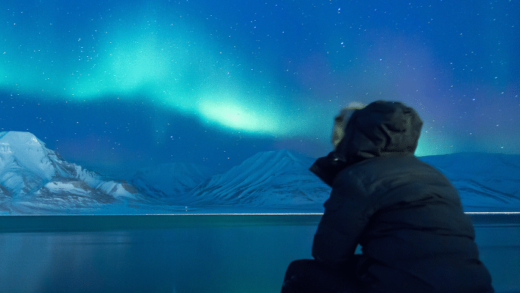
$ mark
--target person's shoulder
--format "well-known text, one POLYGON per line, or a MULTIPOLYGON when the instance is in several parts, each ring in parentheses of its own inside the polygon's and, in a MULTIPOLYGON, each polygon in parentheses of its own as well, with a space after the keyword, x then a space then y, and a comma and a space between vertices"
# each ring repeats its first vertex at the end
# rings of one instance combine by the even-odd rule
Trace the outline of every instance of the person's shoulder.
POLYGON ((420 160, 415 155, 408 155, 404 156, 397 156, 377 157, 357 163, 346 168, 339 173, 335 181, 341 185, 346 183, 350 184, 354 183, 369 186, 369 189, 376 190, 379 185, 392 185, 397 181, 404 185, 408 180, 411 184, 420 179, 426 182, 442 182, 446 185, 450 185, 449 180, 438 170, 432 166, 420 160))
POLYGON ((370 175, 372 176, 376 175, 380 175, 397 170, 405 171, 406 169, 415 168, 422 168, 426 167, 425 164, 412 155, 404 155, 402 156, 391 156, 377 157, 371 158, 350 166, 350 170, 353 173, 370 175))
POLYGON ((422 161, 414 155, 405 155, 401 156, 393 156, 377 157, 370 159, 364 161, 352 166, 362 172, 374 174, 377 173, 381 173, 392 172, 397 170, 403 172, 412 170, 425 172, 440 173, 440 171, 432 166, 422 161))

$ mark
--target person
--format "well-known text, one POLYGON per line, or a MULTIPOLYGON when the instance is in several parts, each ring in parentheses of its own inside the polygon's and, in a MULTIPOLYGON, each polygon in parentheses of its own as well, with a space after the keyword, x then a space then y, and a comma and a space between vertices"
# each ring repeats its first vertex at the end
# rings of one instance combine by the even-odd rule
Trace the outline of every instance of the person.
POLYGON ((305 292, 352 293, 377 292, 486 293, 494 292, 488 270, 479 259, 474 230, 468 216, 464 214, 458 192, 444 175, 431 166, 417 159, 414 155, 423 123, 416 111, 400 102, 376 101, 364 107, 352 107, 336 117, 335 128, 342 128, 333 135, 334 150, 325 157, 320 158, 310 167, 311 171, 332 188, 330 196, 324 204, 325 210, 313 239, 312 253, 313 259, 295 260, 287 268, 281 293, 305 292), (362 249, 362 254, 354 254, 358 243, 362 249))

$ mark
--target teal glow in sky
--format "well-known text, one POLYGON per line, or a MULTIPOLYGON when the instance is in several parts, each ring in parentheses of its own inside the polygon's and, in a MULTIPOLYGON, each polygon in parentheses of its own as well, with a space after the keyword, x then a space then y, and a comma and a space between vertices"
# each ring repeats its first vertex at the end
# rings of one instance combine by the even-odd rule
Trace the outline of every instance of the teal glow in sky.
POLYGON ((367 103, 380 99, 401 101, 417 109, 425 123, 416 155, 428 155, 459 152, 483 152, 520 153, 520 136, 513 134, 520 128, 519 67, 519 24, 520 4, 516 1, 459 1, 453 4, 442 1, 406 1, 359 3, 355 1, 291 1, 254 3, 237 1, 99 1, 82 2, 59 0, 38 2, 24 0, 0 3, 0 74, 1 104, 0 130, 30 131, 71 160, 108 168, 123 168, 129 160, 140 166, 166 161, 184 161, 231 166, 259 151, 285 148, 310 156, 321 156, 331 150, 330 138, 333 116, 352 100, 367 103))
MULTIPOLYGON (((127 100, 140 93, 150 99, 160 101, 175 111, 196 115, 201 119, 237 130, 274 135, 306 135, 299 127, 301 123, 281 122, 281 118, 292 105, 288 103, 273 102, 269 97, 277 94, 275 89, 267 89, 261 84, 271 84, 270 80, 276 81, 267 68, 265 73, 253 62, 245 60, 241 62, 240 54, 233 56, 229 49, 218 49, 227 43, 208 36, 200 20, 183 21, 183 15, 188 13, 178 5, 157 3, 154 7, 129 12, 122 8, 105 10, 102 16, 90 7, 81 7, 85 10, 72 13, 65 8, 43 6, 13 9, 8 9, 7 18, 11 18, 13 22, 5 37, 16 42, 6 42, 3 50, 4 60, 2 85, 6 88, 15 87, 26 93, 46 93, 50 98, 84 100, 105 99, 107 95, 118 95, 127 100), (24 68, 28 70, 5 70, 9 68, 24 68), (71 33, 71 23, 77 32, 71 33), (40 31, 33 31, 34 23, 40 31), (40 9, 47 10, 46 14, 40 13, 40 9), (47 39, 40 37, 43 31, 47 39), (247 80, 251 76, 258 81, 247 80), (260 71, 256 77, 255 68, 260 71)), ((288 117, 295 122, 299 117, 288 117)))

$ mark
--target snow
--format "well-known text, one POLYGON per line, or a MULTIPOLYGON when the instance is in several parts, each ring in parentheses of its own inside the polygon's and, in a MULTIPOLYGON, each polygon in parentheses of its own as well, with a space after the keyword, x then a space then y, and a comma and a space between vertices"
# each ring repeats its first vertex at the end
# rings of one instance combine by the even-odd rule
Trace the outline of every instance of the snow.
POLYGON ((122 197, 130 198, 132 199, 136 199, 136 195, 137 191, 135 188, 124 186, 128 184, 114 181, 108 181, 100 184, 97 188, 97 189, 102 191, 107 194, 109 194, 117 198, 122 197))
MULTIPOLYGON (((64 160, 55 152, 46 148, 43 142, 29 132, 0 132, 0 213, 154 213, 202 212, 287 211, 323 212, 322 205, 332 190, 308 170, 315 159, 298 155, 286 150, 263 152, 258 153, 226 172, 221 173, 206 167, 193 164, 172 163, 140 169, 135 173, 124 175, 119 179, 106 177, 64 160)), ((469 153, 422 157, 420 159, 441 171, 458 190, 466 212, 520 211, 520 155, 486 154, 473 154, 469 153)))
POLYGON ((50 192, 55 193, 59 193, 65 191, 72 193, 81 194, 85 194, 85 192, 80 192, 84 190, 81 190, 76 188, 73 183, 69 182, 65 183, 66 182, 49 182, 43 187, 47 188, 50 192))
POLYGON ((303 208, 313 208, 319 211, 330 192, 330 188, 313 175, 308 169, 314 160, 310 158, 294 154, 286 150, 258 153, 224 174, 214 176, 194 189, 179 200, 185 204, 224 205, 231 205, 243 207, 265 207, 288 208, 296 206, 303 208))
POLYGON ((142 190, 146 193, 159 198, 173 198, 185 194, 211 176, 217 174, 216 170, 194 164, 176 163, 164 164, 154 167, 143 168, 131 174, 125 176, 128 182, 134 185, 142 190))
POLYGON ((0 132, 0 209, 9 212, 20 210, 27 211, 27 207, 34 207, 37 212, 41 212, 41 208, 57 211, 72 208, 83 208, 87 209, 115 202, 119 199, 127 199, 138 200, 137 189, 123 181, 111 180, 97 173, 85 169, 80 166, 65 161, 55 152, 46 148, 44 143, 29 132, 0 132))
MULTIPOLYGON (((26 132, 17 132, 11 131, 9 132, 0 132, 0 143, 2 146, 2 151, 0 154, 2 161, 22 167, 28 171, 37 175, 44 179, 50 180, 56 173, 56 170, 53 165, 53 161, 57 159, 56 154, 52 151, 45 148, 45 144, 34 136, 33 134, 26 132)), ((1 168, 5 170, 5 165, 1 168)))
POLYGON ((457 154, 421 157, 421 160, 435 167, 445 175, 458 190, 461 200, 467 211, 486 210, 520 210, 520 155, 512 155, 481 153, 461 153, 457 154))

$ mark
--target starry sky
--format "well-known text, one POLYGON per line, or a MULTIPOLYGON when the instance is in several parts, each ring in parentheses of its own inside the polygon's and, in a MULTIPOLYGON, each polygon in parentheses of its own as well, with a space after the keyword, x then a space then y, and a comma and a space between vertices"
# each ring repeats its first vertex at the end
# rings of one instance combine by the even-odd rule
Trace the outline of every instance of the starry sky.
POLYGON ((398 0, 394 1, 324 1, 152 0, 93 0, 89 1, 41 0, 0 1, 0 131, 30 131, 66 159, 105 174, 117 174, 143 167, 172 162, 196 163, 224 170, 240 163, 257 152, 285 149, 311 157, 325 156, 332 148, 330 141, 333 118, 342 107, 353 101, 368 103, 377 100, 397 100, 415 108, 425 122, 416 156, 463 152, 520 153, 520 56, 520 2, 511 0, 487 1, 398 0))

